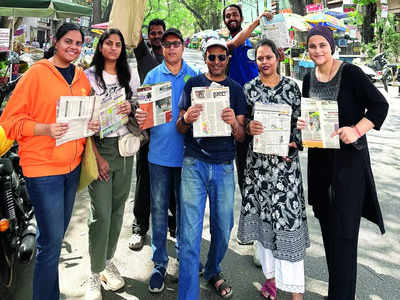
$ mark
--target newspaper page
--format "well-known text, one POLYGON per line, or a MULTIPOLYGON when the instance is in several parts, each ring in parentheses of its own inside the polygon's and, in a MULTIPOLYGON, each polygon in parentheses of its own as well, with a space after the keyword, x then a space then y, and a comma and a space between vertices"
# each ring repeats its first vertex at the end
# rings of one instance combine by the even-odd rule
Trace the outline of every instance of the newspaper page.
POLYGON ((303 146, 306 147, 326 148, 339 149, 340 145, 338 136, 331 137, 332 132, 336 131, 339 127, 338 114, 338 106, 337 101, 323 100, 308 98, 302 98, 301 103, 302 119, 306 121, 307 126, 302 132, 303 146))
POLYGON ((152 85, 146 85, 141 87, 137 89, 137 95, 138 99, 137 101, 141 109, 148 112, 148 116, 144 123, 142 129, 152 128, 153 127, 170 122, 172 119, 172 87, 171 82, 165 82, 152 85))
POLYGON ((262 38, 267 38, 271 40, 275 43, 277 47, 286 48, 292 47, 291 46, 290 38, 287 24, 285 22, 283 15, 279 14, 275 15, 273 19, 269 21, 263 16, 262 33, 262 38))
POLYGON ((119 110, 118 105, 122 103, 126 100, 125 91, 124 87, 119 89, 115 90, 111 93, 107 93, 101 97, 101 107, 99 115, 100 123, 100 130, 99 134, 101 139, 113 133, 128 122, 128 116, 124 114, 119 114, 119 110))
POLYGON ((253 151, 258 153, 282 156, 288 156, 291 127, 291 118, 292 110, 290 106, 286 104, 271 104, 255 103, 254 110, 254 120, 262 123, 265 131, 260 135, 253 136, 253 151))
POLYGON ((58 139, 56 139, 56 147, 67 142, 78 139, 94 135, 96 133, 88 129, 88 122, 93 119, 97 119, 99 114, 100 102, 99 98, 96 96, 61 96, 57 105, 57 112, 56 123, 68 123, 69 128, 65 135, 58 139))
POLYGON ((197 121, 193 123, 193 138, 214 137, 231 136, 231 126, 223 121, 221 115, 224 108, 230 107, 230 103, 229 99, 230 95, 229 87, 220 85, 218 86, 214 85, 209 87, 193 87, 191 94, 191 99, 192 105, 201 104, 203 109, 197 121))

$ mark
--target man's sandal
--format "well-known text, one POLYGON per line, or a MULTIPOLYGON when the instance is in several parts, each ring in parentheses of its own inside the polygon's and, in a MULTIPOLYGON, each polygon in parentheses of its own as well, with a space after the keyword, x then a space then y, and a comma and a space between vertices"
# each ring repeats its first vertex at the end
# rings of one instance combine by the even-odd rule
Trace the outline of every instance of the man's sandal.
POLYGON ((222 273, 220 273, 215 275, 209 280, 208 281, 210 285, 212 285, 218 295, 223 298, 229 298, 233 295, 233 291, 231 286, 227 283, 225 279, 223 278, 222 273), (223 280, 223 281, 217 288, 216 286, 217 282, 221 280, 223 280), (225 291, 225 294, 222 293, 225 291))
POLYGON ((263 284, 260 292, 263 297, 268 300, 272 300, 276 299, 276 293, 277 293, 275 281, 267 280, 263 283, 263 284))

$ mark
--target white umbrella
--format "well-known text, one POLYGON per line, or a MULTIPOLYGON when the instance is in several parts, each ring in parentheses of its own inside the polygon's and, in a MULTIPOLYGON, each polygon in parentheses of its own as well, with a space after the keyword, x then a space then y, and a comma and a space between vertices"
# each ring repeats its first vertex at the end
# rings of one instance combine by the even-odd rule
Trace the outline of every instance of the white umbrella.
POLYGON ((109 21, 108 28, 115 28, 119 29, 122 33, 124 37, 126 45, 129 46, 136 47, 139 42, 141 31, 143 21, 146 7, 146 1, 140 0, 114 0, 111 12, 109 21))

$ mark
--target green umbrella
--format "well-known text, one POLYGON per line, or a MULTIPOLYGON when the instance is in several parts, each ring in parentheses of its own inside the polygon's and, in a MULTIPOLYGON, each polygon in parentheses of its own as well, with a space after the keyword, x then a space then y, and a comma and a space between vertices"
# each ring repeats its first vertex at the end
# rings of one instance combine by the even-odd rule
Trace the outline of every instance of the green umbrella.
POLYGON ((61 0, 1 0, 0 7, 0 16, 27 17, 50 17, 54 16, 58 18, 70 18, 82 16, 92 16, 92 9, 89 7, 61 0))

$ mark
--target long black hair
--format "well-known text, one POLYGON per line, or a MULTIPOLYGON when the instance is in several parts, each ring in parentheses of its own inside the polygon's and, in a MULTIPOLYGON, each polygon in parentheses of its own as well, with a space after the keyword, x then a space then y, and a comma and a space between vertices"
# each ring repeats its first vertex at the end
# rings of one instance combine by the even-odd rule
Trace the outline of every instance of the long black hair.
MULTIPOLYGON (((59 27, 56 33, 55 38, 56 42, 58 41, 65 35, 69 32, 72 31, 79 31, 82 37, 82 43, 84 40, 84 34, 80 27, 78 25, 71 23, 65 23, 59 27)), ((44 58, 48 59, 55 55, 55 45, 52 45, 44 54, 44 58)))
POLYGON ((131 79, 131 75, 129 65, 127 59, 127 55, 125 42, 122 33, 117 29, 111 28, 113 29, 109 29, 102 34, 98 42, 95 53, 91 62, 91 66, 95 66, 95 77, 98 85, 105 91, 106 89, 106 85, 103 77, 103 73, 105 61, 100 49, 103 45, 104 41, 112 34, 116 34, 120 37, 121 43, 121 52, 116 64, 117 74, 118 81, 121 87, 125 88, 127 99, 131 98, 132 92, 129 84, 131 79))

